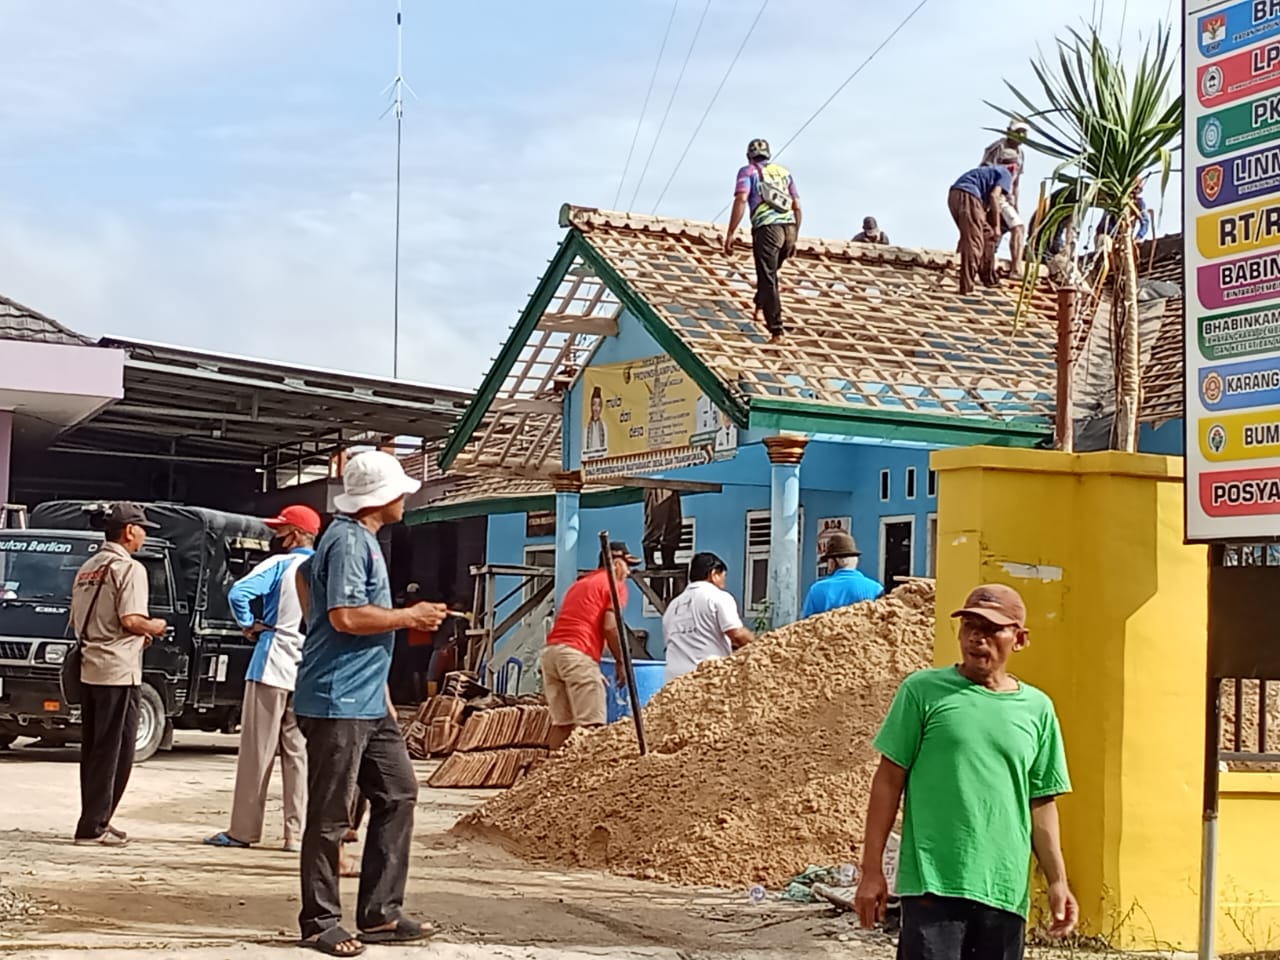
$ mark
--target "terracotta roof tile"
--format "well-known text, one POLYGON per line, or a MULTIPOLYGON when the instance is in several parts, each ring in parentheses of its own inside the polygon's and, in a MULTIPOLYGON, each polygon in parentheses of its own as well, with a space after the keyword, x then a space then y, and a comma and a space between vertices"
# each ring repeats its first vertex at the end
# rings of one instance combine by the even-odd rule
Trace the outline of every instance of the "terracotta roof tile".
POLYGON ((81 346, 89 346, 94 344, 93 340, 70 329, 49 317, 4 296, 0 296, 0 339, 18 340, 81 346))

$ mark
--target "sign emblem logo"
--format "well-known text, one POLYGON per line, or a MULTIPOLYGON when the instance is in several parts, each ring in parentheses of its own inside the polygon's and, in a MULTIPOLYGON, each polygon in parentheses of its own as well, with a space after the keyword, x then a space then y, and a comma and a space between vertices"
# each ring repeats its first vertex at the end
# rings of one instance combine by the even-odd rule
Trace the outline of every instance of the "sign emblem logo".
POLYGON ((1226 431, 1222 425, 1218 424, 1213 424, 1210 429, 1207 436, 1208 447, 1216 454, 1221 453, 1225 446, 1227 438, 1226 431))
POLYGON ((1201 134, 1201 142, 1203 153, 1213 153, 1218 151, 1222 138, 1222 125, 1217 118, 1213 116, 1205 125, 1201 134))
POLYGON ((1226 31, 1226 14, 1218 14, 1203 19, 1200 24, 1201 34, 1201 43, 1206 47, 1211 47, 1224 39, 1226 31))
POLYGON ((1207 70, 1201 79, 1201 92, 1205 98, 1212 98, 1221 93, 1224 85, 1223 78, 1223 74, 1221 68, 1216 65, 1207 70))
POLYGON ((1224 181, 1224 167, 1216 164, 1205 167, 1201 170, 1201 185, 1207 199, 1212 202, 1217 199, 1222 189, 1224 181))
POLYGON ((1221 400, 1224 392, 1224 384, 1221 376, 1216 372, 1210 372, 1204 379, 1202 386, 1202 395, 1207 405, 1215 405, 1221 400))

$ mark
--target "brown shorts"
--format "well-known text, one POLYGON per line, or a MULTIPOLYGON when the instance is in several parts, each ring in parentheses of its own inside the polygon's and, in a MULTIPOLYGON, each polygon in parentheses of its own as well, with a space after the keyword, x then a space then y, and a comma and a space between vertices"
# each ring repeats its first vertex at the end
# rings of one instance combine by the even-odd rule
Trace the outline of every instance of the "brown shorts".
POLYGON ((607 718, 605 679, 598 663, 585 653, 564 644, 556 644, 547 646, 542 656, 541 665, 545 692, 552 724, 556 726, 589 726, 606 724, 607 718))

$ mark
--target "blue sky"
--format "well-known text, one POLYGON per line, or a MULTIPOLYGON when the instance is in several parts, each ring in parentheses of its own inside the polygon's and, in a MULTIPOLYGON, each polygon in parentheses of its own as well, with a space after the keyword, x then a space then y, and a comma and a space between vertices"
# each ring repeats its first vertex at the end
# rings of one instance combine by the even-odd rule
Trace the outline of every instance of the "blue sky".
MULTIPOLYGON (((394 74, 394 0, 218 0, 7 0, 0 8, 6 55, 0 95, 0 291, 91 335, 113 334, 375 374, 390 372, 395 128, 379 93, 394 74)), ((409 380, 475 387, 555 248, 561 202, 611 208, 671 0, 405 2, 405 73, 421 99, 408 101, 405 130, 400 374, 409 380)), ((1107 34, 1131 45, 1181 9, 1169 0, 1062 0, 1057 2, 933 0, 784 154, 804 197, 807 234, 848 238, 871 213, 899 244, 950 249, 955 240, 944 197, 954 177, 976 163, 999 119, 982 100, 1012 103, 1001 79, 1029 88, 1028 58, 1066 28, 1100 14, 1107 34)), ((848 0, 773 0, 657 213, 708 220, 726 205, 747 139, 761 135, 780 145, 888 33, 911 6, 848 0)), ((714 0, 634 209, 649 213, 757 9, 761 0, 714 0)), ((705 0, 681 0, 621 206, 627 207, 705 0)), ((1177 230, 1177 182, 1171 186, 1160 232, 1177 230)), ((1032 156, 1023 189, 1048 173, 1051 165, 1032 156)))

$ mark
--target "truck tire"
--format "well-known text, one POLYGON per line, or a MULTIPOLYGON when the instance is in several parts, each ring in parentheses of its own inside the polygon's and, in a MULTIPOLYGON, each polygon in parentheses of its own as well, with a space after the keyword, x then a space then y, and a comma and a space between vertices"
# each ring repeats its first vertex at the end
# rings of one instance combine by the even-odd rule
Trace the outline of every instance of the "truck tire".
POLYGON ((135 745, 135 763, 142 763, 149 759, 157 752, 163 739, 167 722, 167 718, 163 702, 157 691, 150 685, 144 682, 141 686, 137 735, 135 745))

